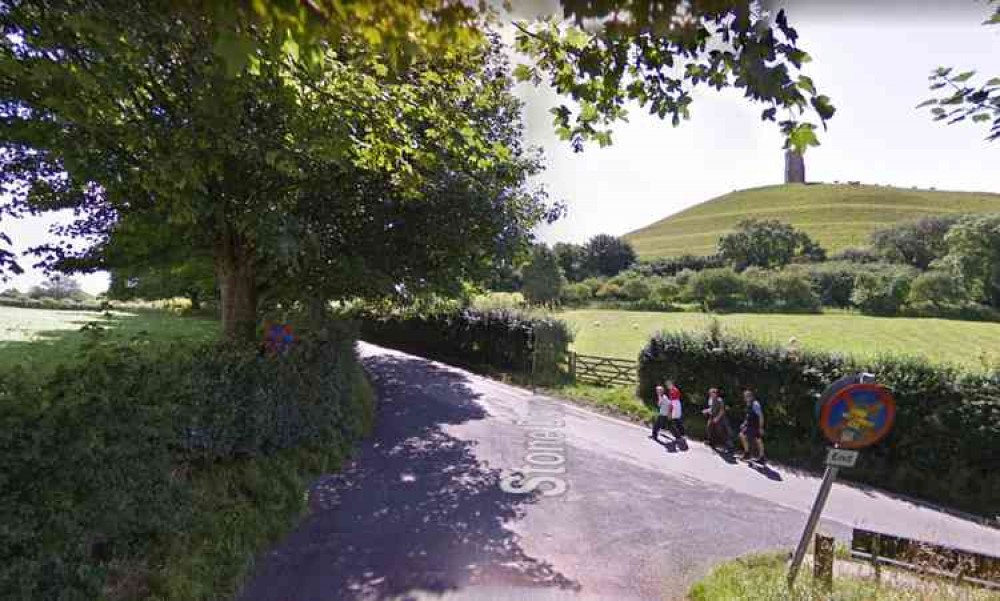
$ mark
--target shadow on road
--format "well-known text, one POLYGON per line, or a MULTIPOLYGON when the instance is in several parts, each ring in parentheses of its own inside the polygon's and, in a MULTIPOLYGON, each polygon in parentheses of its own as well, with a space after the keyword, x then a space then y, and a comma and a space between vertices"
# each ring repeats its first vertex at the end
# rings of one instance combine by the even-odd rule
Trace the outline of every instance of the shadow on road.
POLYGON ((504 528, 504 523, 520 518, 533 496, 504 493, 499 487, 500 470, 488 468, 477 460, 470 443, 448 435, 441 426, 483 419, 485 415, 465 377, 414 358, 382 355, 365 360, 380 395, 376 431, 363 446, 355 462, 341 473, 321 478, 314 486, 311 502, 312 512, 305 522, 274 551, 260 558, 256 571, 239 599, 253 601, 294 599, 298 601, 386 599, 418 591, 442 593, 473 584, 502 584, 506 586, 580 588, 547 563, 526 556, 513 533, 504 528))

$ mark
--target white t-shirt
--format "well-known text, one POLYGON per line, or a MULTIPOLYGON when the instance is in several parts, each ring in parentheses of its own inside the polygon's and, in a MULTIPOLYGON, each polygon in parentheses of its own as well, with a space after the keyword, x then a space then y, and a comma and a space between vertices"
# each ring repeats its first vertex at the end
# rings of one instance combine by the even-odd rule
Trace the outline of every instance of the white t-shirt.
POLYGON ((659 412, 661 416, 669 417, 671 414, 671 407, 672 403, 666 394, 660 395, 658 400, 659 412))
POLYGON ((679 398, 671 401, 671 419, 682 419, 682 402, 679 398))

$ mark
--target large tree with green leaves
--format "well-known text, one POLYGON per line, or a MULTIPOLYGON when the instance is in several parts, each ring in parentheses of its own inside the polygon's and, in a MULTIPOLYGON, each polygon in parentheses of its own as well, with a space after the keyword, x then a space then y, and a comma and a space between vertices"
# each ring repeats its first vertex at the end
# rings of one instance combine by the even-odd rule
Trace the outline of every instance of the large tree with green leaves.
POLYGON ((948 254, 942 262, 954 270, 968 290, 980 300, 995 308, 1000 308, 1000 216, 992 215, 971 215, 963 218, 951 228, 945 238, 948 248, 948 254))
POLYGON ((12 195, 3 210, 12 213, 72 207, 82 217, 58 232, 90 244, 37 248, 50 267, 87 270, 108 265, 108 251, 125 248, 132 263, 150 262, 159 244, 127 244, 150 236, 213 257, 220 289, 224 330, 231 337, 250 338, 260 306, 270 301, 322 303, 331 298, 384 296, 391 293, 455 292, 463 280, 482 279, 497 260, 524 253, 533 226, 554 213, 527 181, 540 167, 537 155, 522 146, 518 103, 510 93, 511 81, 495 40, 432 56, 418 56, 404 66, 389 65, 363 41, 345 36, 311 61, 299 60, 273 32, 255 25, 234 25, 242 38, 254 38, 255 44, 245 67, 237 71, 218 47, 219 25, 200 11, 179 11, 167 0, 143 3, 70 1, 54 3, 20 2, 0 12, 4 36, 0 46, 0 123, 4 128, 4 183, 12 195))
POLYGON ((532 58, 534 63, 520 66, 517 73, 523 80, 547 81, 556 91, 578 103, 578 110, 565 104, 552 109, 557 133, 579 150, 587 140, 595 140, 603 146, 611 143, 610 125, 627 117, 626 105, 633 103, 661 118, 669 118, 675 126, 689 117, 693 91, 702 87, 714 89, 733 87, 743 90, 747 98, 765 105, 761 119, 777 122, 786 138, 786 147, 802 152, 819 143, 816 134, 817 123, 824 125, 836 112, 830 101, 801 70, 811 57, 797 45, 799 37, 782 10, 771 12, 762 3, 734 0, 706 2, 627 0, 596 2, 585 0, 562 0, 563 21, 552 18, 534 24, 518 23, 517 49, 532 58), (803 115, 813 115, 819 123, 803 119, 803 115))
MULTIPOLYGON (((929 77, 931 90, 939 95, 919 104, 917 108, 929 107, 935 121, 943 121, 950 125, 968 120, 985 125, 988 129, 986 140, 993 141, 1000 139, 1000 71, 976 83, 977 70, 956 71, 953 67, 941 67, 935 68, 929 77)), ((995 5, 993 12, 982 24, 987 26, 1000 25, 1000 0, 988 0, 995 5)))
MULTIPOLYGON (((811 58, 798 44, 798 35, 783 10, 772 10, 768 4, 744 0, 692 2, 685 0, 560 0, 562 15, 518 24, 517 49, 533 60, 517 69, 519 78, 536 82, 547 81, 558 93, 576 102, 577 109, 565 103, 553 109, 556 131, 579 151, 589 139, 604 145, 611 144, 611 125, 627 118, 626 104, 634 103, 660 118, 670 118, 674 125, 689 117, 695 89, 733 87, 743 90, 747 98, 765 105, 761 119, 777 122, 786 137, 786 146, 801 152, 819 143, 815 130, 834 115, 834 107, 801 69, 811 58)), ((421 49, 434 53, 446 48, 474 44, 494 14, 487 3, 454 0, 312 0, 303 3, 284 0, 201 0, 222 24, 246 17, 273 27, 294 41, 294 52, 315 57, 323 41, 349 34, 360 36, 396 62, 406 61, 421 49)), ((244 64, 255 42, 221 31, 219 41, 237 66, 244 64)))
POLYGON ((738 224, 736 230, 721 237, 718 244, 718 254, 738 271, 751 266, 766 268, 782 267, 799 258, 807 260, 825 260, 825 251, 804 232, 797 230, 791 225, 775 220, 759 220, 750 218, 741 220, 738 224))
POLYGON ((522 291, 527 301, 533 304, 551 304, 559 300, 566 281, 557 256, 549 247, 543 244, 539 244, 533 248, 530 260, 522 269, 523 284, 522 291))
POLYGON ((600 234, 592 237, 584 244, 584 270, 586 275, 612 277, 634 265, 637 261, 637 255, 631 244, 626 239, 607 234, 600 234))

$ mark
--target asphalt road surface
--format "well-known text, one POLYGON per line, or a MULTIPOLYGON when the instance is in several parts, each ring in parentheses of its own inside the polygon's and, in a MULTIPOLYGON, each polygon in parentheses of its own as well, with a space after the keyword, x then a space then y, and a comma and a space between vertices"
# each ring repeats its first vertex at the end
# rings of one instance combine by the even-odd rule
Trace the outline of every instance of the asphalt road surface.
MULTIPOLYGON (((686 451, 668 441, 653 442, 647 429, 431 361, 361 343, 361 354, 380 396, 375 434, 362 444, 355 462, 341 473, 319 479, 311 492, 311 513, 287 539, 261 557, 239 600, 246 601, 324 601, 448 599, 550 601, 604 599, 625 601, 682 598, 692 583, 718 562, 750 552, 795 546, 819 484, 818 479, 773 465, 765 468, 729 461, 695 441, 686 451)), ((820 530, 846 540, 853 525, 993 553, 1000 549, 1000 532, 878 492, 837 484, 830 498, 820 530)))

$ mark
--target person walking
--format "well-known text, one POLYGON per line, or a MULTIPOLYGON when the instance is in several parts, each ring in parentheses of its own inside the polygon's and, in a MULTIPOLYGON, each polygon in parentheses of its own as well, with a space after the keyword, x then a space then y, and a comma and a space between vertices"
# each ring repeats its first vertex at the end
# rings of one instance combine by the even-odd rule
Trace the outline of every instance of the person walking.
POLYGON ((658 441, 659 432, 668 424, 670 416, 670 401, 665 391, 664 386, 658 385, 655 388, 655 402, 658 408, 658 412, 654 420, 653 428, 651 438, 658 441))
POLYGON ((677 442, 684 442, 686 437, 682 416, 683 411, 682 404, 682 395, 680 390, 673 382, 667 381, 667 393, 670 403, 670 418, 669 425, 670 431, 677 442))
POLYGON ((746 389, 743 394, 747 409, 746 417, 741 427, 740 438, 744 451, 743 460, 765 462, 764 447, 762 438, 764 433, 764 419, 762 409, 752 390, 746 389), (756 455, 752 452, 756 448, 756 455))
POLYGON ((724 401, 717 388, 712 387, 709 391, 706 406, 702 413, 706 416, 706 442, 710 447, 715 448, 721 444, 727 452, 732 452, 732 434, 730 430, 724 401))

